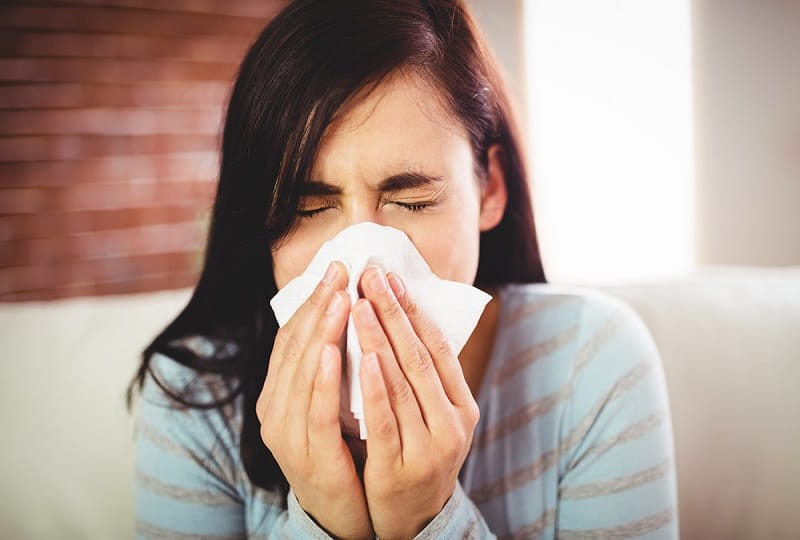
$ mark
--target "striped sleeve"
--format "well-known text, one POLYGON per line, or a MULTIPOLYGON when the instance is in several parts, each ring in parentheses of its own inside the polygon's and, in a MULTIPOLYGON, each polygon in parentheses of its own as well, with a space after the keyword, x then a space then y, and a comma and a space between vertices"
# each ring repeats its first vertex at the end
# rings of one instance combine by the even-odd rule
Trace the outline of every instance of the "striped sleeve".
POLYGON ((587 298, 582 312, 577 353, 572 367, 570 399, 561 422, 558 506, 556 524, 557 537, 565 539, 592 538, 678 538, 677 495, 674 465, 674 451, 667 392, 659 354, 651 335, 639 317, 629 306, 610 296, 599 294, 587 298))
POLYGON ((464 492, 461 484, 457 483, 453 494, 440 512, 415 538, 415 540, 435 540, 443 538, 462 538, 487 540, 497 538, 488 528, 486 523, 476 507, 464 492))
MULTIPOLYGON (((136 435, 136 539, 210 539, 215 540, 249 538, 329 538, 296 504, 275 506, 285 501, 278 497, 258 502, 258 519, 256 523, 247 518, 253 504, 253 488, 246 479, 239 455, 237 419, 231 410, 183 408, 171 401, 148 375, 138 405, 136 435)), ((156 354, 151 363, 159 379, 173 389, 183 388, 197 380, 196 373, 165 356, 156 354)), ((208 389, 210 398, 214 394, 212 386, 202 385, 198 388, 208 389)), ((198 394, 193 392, 192 399, 198 398, 198 394)))

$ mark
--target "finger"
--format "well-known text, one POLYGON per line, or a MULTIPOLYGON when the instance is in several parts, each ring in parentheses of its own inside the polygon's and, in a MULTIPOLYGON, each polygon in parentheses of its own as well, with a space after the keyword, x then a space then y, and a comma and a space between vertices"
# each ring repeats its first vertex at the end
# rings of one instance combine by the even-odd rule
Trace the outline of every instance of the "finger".
POLYGON ((368 433, 367 442, 367 460, 384 464, 395 464, 402 459, 402 445, 396 418, 391 406, 378 359, 374 351, 363 356, 361 363, 360 376, 364 402, 365 418, 368 433))
POLYGON ((379 362, 383 380, 392 409, 396 417, 402 441, 408 441, 417 440, 425 428, 424 419, 414 391, 398 363, 389 341, 368 299, 360 299, 353 308, 354 320, 360 345, 365 355, 369 353, 376 353, 379 362))
POLYGON ((292 316, 288 322, 278 331, 269 360, 269 367, 260 398, 257 404, 257 414, 262 417, 267 402, 271 401, 276 388, 284 386, 293 376, 296 365, 304 350, 307 339, 313 330, 335 291, 343 289, 347 281, 347 273, 342 262, 334 261, 329 266, 325 275, 309 297, 292 316))
POLYGON ((421 340, 430 354, 445 392, 451 402, 457 406, 470 406, 474 405, 474 399, 464 376, 462 367, 446 336, 418 306, 409 295, 403 281, 397 274, 389 273, 387 279, 394 294, 406 315, 416 334, 421 340))
POLYGON ((326 344, 321 348, 319 367, 314 380, 313 392, 308 411, 307 435, 309 453, 326 452, 342 441, 339 414, 341 371, 341 354, 339 348, 334 345, 326 344))
POLYGON ((289 384, 277 387, 275 391, 276 400, 287 405, 291 403, 292 414, 287 417, 286 429, 290 437, 299 442, 306 442, 308 433, 308 416, 320 362, 325 348, 338 342, 344 331, 349 313, 349 297, 344 291, 336 291, 332 297, 325 312, 308 340, 305 350, 294 371, 294 375, 289 384))
POLYGON ((445 393, 429 352, 417 335, 402 307, 397 300, 382 271, 376 267, 369 267, 362 277, 362 286, 366 296, 372 303, 378 318, 388 338, 400 366, 415 394, 424 418, 429 425, 434 416, 444 411, 443 407, 452 406, 445 393))

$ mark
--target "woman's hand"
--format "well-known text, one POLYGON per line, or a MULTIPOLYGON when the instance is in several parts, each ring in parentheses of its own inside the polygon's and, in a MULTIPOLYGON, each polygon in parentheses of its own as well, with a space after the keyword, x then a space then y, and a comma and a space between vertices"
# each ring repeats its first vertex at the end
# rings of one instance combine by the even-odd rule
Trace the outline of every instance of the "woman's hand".
POLYGON ((347 281, 346 271, 342 263, 333 263, 322 281, 309 298, 277 333, 264 385, 256 405, 257 414, 260 421, 262 439, 277 461, 303 509, 316 520, 319 525, 335 537, 348 539, 367 538, 373 535, 363 487, 357 474, 353 459, 341 433, 339 415, 340 398, 341 356, 338 344, 345 328, 349 312, 349 298, 343 289, 347 281))
POLYGON ((469 450, 479 411, 463 375, 459 361, 444 335, 420 310, 406 292, 401 280, 393 273, 386 277, 377 267, 371 267, 362 275, 361 286, 365 298, 359 300, 353 308, 359 340, 364 352, 360 373, 368 434, 364 482, 368 505, 375 533, 382 539, 411 538, 423 529, 440 511, 454 491, 458 473, 469 450))

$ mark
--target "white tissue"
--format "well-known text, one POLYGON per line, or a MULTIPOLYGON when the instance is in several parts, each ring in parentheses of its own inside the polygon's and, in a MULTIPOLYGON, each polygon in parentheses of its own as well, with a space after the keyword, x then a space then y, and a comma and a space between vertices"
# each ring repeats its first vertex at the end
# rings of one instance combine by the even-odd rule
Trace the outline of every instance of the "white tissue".
MULTIPOLYGON (((434 274, 405 233, 397 229, 368 222, 364 222, 349 227, 321 246, 304 273, 288 283, 271 299, 270 303, 280 327, 284 325, 307 298, 324 276, 330 262, 341 261, 348 270, 349 282, 346 289, 353 305, 359 297, 358 284, 365 267, 376 264, 386 272, 394 272, 402 278, 410 295, 447 337, 454 352, 460 352, 477 324, 481 314, 491 297, 482 291, 467 284, 441 279, 434 274)), ((367 435, 359 376, 359 369, 362 353, 351 314, 346 331, 346 368, 342 378, 340 418, 345 432, 353 434, 358 433, 361 439, 366 439, 367 435)))

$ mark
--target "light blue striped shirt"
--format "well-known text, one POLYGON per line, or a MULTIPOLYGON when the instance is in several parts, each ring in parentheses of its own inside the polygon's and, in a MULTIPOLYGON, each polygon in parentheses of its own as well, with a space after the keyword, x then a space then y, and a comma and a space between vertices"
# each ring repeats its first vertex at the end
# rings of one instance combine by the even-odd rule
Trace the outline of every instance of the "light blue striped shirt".
MULTIPOLYGON (((677 496, 670 412, 660 356, 648 331, 634 311, 621 301, 593 289, 546 284, 508 285, 500 290, 500 317, 493 352, 477 399, 482 415, 453 497, 417 538, 678 538, 677 496)), ((139 406, 137 441, 137 538, 329 538, 299 506, 292 492, 286 498, 250 484, 239 455, 242 397, 221 410, 182 409, 172 404, 150 378, 146 381, 139 406)), ((221 381, 202 376, 162 355, 153 356, 153 366, 161 379, 175 389, 192 388, 196 397, 225 395, 221 381)))

